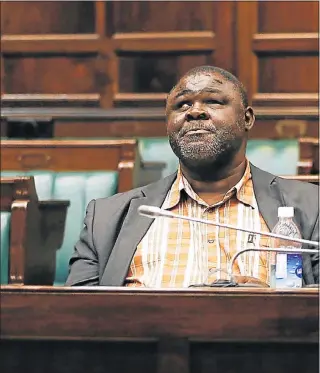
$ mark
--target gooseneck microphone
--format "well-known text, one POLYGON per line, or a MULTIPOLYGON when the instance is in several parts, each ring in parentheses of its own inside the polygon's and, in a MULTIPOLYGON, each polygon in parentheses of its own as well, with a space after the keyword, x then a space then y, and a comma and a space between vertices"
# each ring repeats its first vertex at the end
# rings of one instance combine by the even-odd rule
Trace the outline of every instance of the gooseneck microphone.
MULTIPOLYGON (((295 238, 283 235, 263 231, 251 230, 227 224, 223 224, 218 222, 185 216, 173 213, 155 206, 142 205, 138 209, 139 214, 152 218, 162 217, 182 219, 183 220, 192 221, 204 224, 217 226, 234 230, 271 237, 314 246, 319 247, 320 243, 316 241, 307 240, 299 238, 295 238)), ((313 254, 317 251, 313 249, 303 249, 295 248, 291 249, 285 248, 260 248, 250 247, 239 251, 233 255, 228 266, 227 273, 231 280, 224 281, 221 283, 217 282, 210 285, 210 286, 216 287, 242 286, 235 283, 232 279, 233 278, 232 271, 236 259, 242 254, 248 251, 264 252, 287 253, 308 253, 313 254)), ((208 286, 204 284, 199 285, 195 285, 196 287, 201 286, 208 286)))
MULTIPOLYGON (((320 243, 316 241, 313 241, 300 238, 295 238, 270 232, 253 230, 246 229, 231 225, 203 219, 195 218, 189 216, 185 216, 173 213, 155 206, 142 205, 138 209, 139 214, 148 217, 152 218, 161 217, 173 218, 196 222, 204 224, 217 226, 238 231, 246 232, 252 234, 262 235, 270 237, 277 238, 293 242, 315 246, 319 247, 320 243)), ((312 249, 293 249, 288 252, 292 253, 294 252, 303 253, 313 253, 316 251, 312 249)), ((279 252, 283 250, 279 249, 257 249, 257 251, 274 251, 279 252)))

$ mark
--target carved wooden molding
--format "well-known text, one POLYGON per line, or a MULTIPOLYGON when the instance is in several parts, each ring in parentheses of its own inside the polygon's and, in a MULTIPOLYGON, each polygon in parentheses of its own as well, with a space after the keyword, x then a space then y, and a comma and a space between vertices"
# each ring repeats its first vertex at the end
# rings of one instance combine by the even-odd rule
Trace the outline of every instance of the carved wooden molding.
POLYGON ((252 48, 255 52, 259 53, 263 52, 267 53, 282 52, 294 52, 298 50, 305 52, 313 52, 315 53, 319 51, 319 37, 317 33, 266 33, 262 34, 253 34, 252 48))
POLYGON ((202 32, 172 32, 150 33, 117 33, 112 36, 114 48, 117 52, 170 52, 193 51, 213 51, 215 48, 215 33, 208 31, 204 31, 202 32))
POLYGON ((59 35, 52 34, 48 35, 5 35, 1 37, 1 50, 2 54, 8 54, 23 53, 27 54, 42 53, 64 53, 68 54, 79 53, 97 53, 102 43, 100 36, 96 34, 75 34, 59 35))

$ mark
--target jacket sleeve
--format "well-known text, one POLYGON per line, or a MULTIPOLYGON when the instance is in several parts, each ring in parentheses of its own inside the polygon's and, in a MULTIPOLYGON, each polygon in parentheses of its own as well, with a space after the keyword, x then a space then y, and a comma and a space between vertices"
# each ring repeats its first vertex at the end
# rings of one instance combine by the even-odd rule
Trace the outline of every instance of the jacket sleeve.
POLYGON ((99 269, 97 253, 94 246, 93 237, 93 224, 95 209, 95 200, 92 200, 88 205, 84 222, 84 227, 81 232, 79 241, 76 243, 74 252, 69 262, 69 275, 66 282, 66 286, 95 286, 99 285, 99 269))
MULTIPOLYGON (((314 278, 315 283, 318 284, 319 284, 319 247, 315 247, 315 254, 312 254, 311 257, 312 270, 314 278)), ((319 213, 317 217, 317 218, 313 231, 311 238, 312 241, 317 241, 318 243, 320 239, 319 234, 319 228, 320 230, 319 223, 319 213)))

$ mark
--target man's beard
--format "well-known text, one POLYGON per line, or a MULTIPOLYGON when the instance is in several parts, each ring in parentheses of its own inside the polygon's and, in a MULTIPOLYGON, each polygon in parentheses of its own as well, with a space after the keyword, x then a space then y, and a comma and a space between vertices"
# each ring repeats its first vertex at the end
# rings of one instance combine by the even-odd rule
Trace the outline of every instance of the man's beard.
POLYGON ((179 132, 173 133, 169 135, 169 142, 173 151, 183 164, 190 169, 202 169, 204 170, 210 167, 221 168, 229 164, 233 159, 235 155, 240 149, 243 142, 243 138, 241 134, 232 127, 227 126, 218 128, 214 132, 206 134, 199 134, 180 136, 179 132))

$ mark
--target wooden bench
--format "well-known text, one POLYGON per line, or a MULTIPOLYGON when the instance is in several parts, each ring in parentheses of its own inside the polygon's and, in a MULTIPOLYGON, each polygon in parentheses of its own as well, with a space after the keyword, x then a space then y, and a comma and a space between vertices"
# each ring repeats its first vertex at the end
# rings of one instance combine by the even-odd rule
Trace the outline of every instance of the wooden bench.
POLYGON ((8 273, 7 282, 13 284, 27 284, 48 285, 53 284, 55 269, 55 264, 56 252, 61 246, 63 239, 67 209, 69 205, 69 201, 39 201, 36 191, 33 177, 5 178, 1 176, 1 213, 10 213, 10 221, 1 227, 1 234, 10 236, 7 248, 8 252, 4 253, 5 248, 1 247, 1 261, 2 269, 8 273))
POLYGON ((1 140, 1 167, 2 171, 20 170, 22 171, 39 170, 43 171, 48 170, 59 172, 68 171, 80 172, 85 171, 118 171, 118 181, 117 192, 123 192, 142 185, 158 180, 161 176, 161 172, 164 164, 156 162, 144 162, 140 159, 137 140, 49 140, 1 140))
MULTIPOLYGON (((20 107, 3 107, 0 114, 1 122, 1 136, 13 138, 21 137, 26 138, 55 138, 60 137, 85 138, 130 137, 166 137, 165 99, 160 107, 129 107, 104 109, 94 108, 20 107)), ((255 108, 256 122, 250 134, 250 139, 275 139, 298 138, 302 136, 313 137, 319 137, 319 113, 317 107, 299 107, 295 106, 286 108, 278 107, 255 108)))

